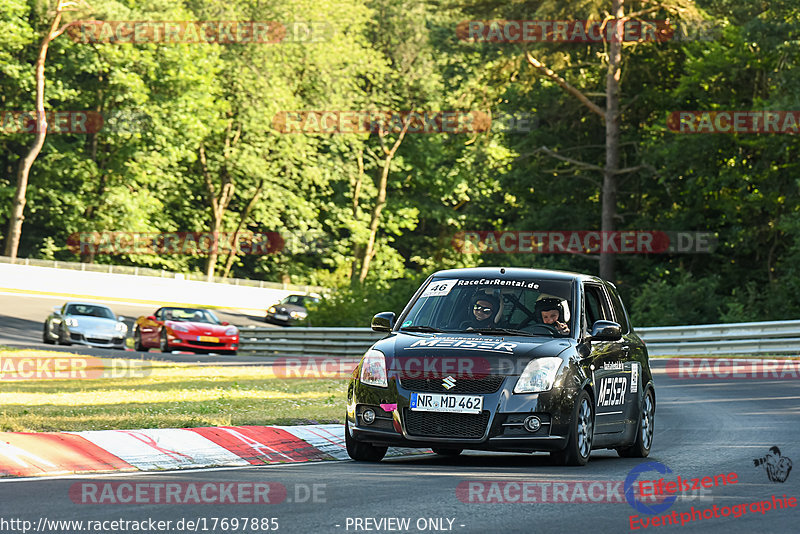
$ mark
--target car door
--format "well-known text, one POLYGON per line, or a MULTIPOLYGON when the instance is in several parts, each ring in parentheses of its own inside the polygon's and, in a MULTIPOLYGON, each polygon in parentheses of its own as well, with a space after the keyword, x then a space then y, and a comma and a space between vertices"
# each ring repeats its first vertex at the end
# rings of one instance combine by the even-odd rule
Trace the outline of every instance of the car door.
MULTIPOLYGON (((624 352, 624 338, 617 341, 591 341, 591 355, 590 353, 592 378, 596 398, 595 433, 599 434, 620 432, 624 430, 624 424, 630 401, 630 385, 629 381, 630 364, 626 365, 627 358, 624 352)), ((584 286, 585 329, 590 333, 594 322, 599 320, 614 321, 614 316, 607 292, 602 284, 586 282, 584 286)))

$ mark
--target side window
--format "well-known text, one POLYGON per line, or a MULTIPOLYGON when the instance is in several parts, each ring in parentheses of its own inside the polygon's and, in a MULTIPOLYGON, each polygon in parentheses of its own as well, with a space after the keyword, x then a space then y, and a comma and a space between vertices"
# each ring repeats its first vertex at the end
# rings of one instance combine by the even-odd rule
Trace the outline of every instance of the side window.
POLYGON ((156 319, 160 321, 161 320, 163 320, 163 308, 157 311, 155 315, 156 319))
POLYGON ((620 325, 623 334, 626 334, 630 332, 630 325, 626 311, 618 294, 614 287, 609 287, 608 291, 615 314, 616 320, 620 325))
POLYGON ((587 327, 590 328, 596 321, 609 319, 611 316, 608 309, 604 294, 599 286, 591 285, 586 284, 584 287, 587 327))

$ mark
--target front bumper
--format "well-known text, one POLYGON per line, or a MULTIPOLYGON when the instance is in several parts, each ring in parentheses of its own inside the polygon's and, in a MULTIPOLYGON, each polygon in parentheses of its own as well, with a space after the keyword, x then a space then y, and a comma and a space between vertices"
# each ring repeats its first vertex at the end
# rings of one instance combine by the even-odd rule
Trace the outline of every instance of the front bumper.
POLYGON ((116 332, 112 338, 107 333, 101 334, 90 332, 73 332, 71 330, 68 334, 69 343, 87 346, 101 348, 124 348, 125 344, 125 335, 120 332, 116 332))
POLYGON ((232 352, 237 352, 239 341, 239 336, 216 336, 219 340, 218 342, 198 341, 196 335, 191 336, 187 334, 184 338, 179 335, 168 335, 168 339, 170 348, 182 348, 194 350, 199 350, 213 352, 221 351, 232 352))
POLYGON ((566 447, 571 425, 572 409, 577 392, 554 389, 546 393, 513 394, 517 376, 507 376, 497 391, 484 394, 482 414, 460 414, 411 410, 409 401, 411 390, 405 388, 395 380, 391 380, 388 389, 364 385, 357 381, 353 382, 352 394, 348 399, 347 416, 352 437, 358 441, 368 442, 380 446, 421 447, 447 447, 478 450, 513 451, 556 451, 566 447), (536 432, 529 432, 521 424, 529 416, 536 416, 542 425, 536 432), (361 414, 369 407, 376 412, 375 422, 366 424, 361 414), (381 405, 396 404, 396 409, 385 410, 381 405))

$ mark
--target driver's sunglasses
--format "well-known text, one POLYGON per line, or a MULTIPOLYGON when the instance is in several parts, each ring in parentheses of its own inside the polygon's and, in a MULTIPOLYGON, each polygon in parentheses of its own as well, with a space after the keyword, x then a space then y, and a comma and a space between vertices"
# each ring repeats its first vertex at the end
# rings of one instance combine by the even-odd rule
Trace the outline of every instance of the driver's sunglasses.
POLYGON ((476 303, 473 307, 474 312, 475 311, 479 311, 485 314, 490 314, 493 310, 493 308, 489 307, 484 307, 477 304, 476 303))

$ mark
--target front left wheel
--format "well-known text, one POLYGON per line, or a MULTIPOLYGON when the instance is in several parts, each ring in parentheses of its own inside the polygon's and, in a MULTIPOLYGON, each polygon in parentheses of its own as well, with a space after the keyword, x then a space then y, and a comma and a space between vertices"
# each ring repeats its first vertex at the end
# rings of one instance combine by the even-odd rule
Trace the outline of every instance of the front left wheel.
POLYGON ((162 353, 166 353, 171 352, 171 348, 168 340, 166 331, 162 329, 160 336, 159 348, 162 353))
POLYGON ((350 436, 348 419, 345 417, 345 426, 344 431, 346 448, 350 458, 356 461, 369 462, 378 462, 382 460, 389 447, 380 447, 374 446, 368 443, 359 442, 350 436))
POLYGON ((582 466, 587 464, 591 451, 594 427, 594 409, 589 395, 585 390, 581 390, 576 400, 571 431, 566 448, 561 451, 551 452, 551 458, 557 465, 582 466))

